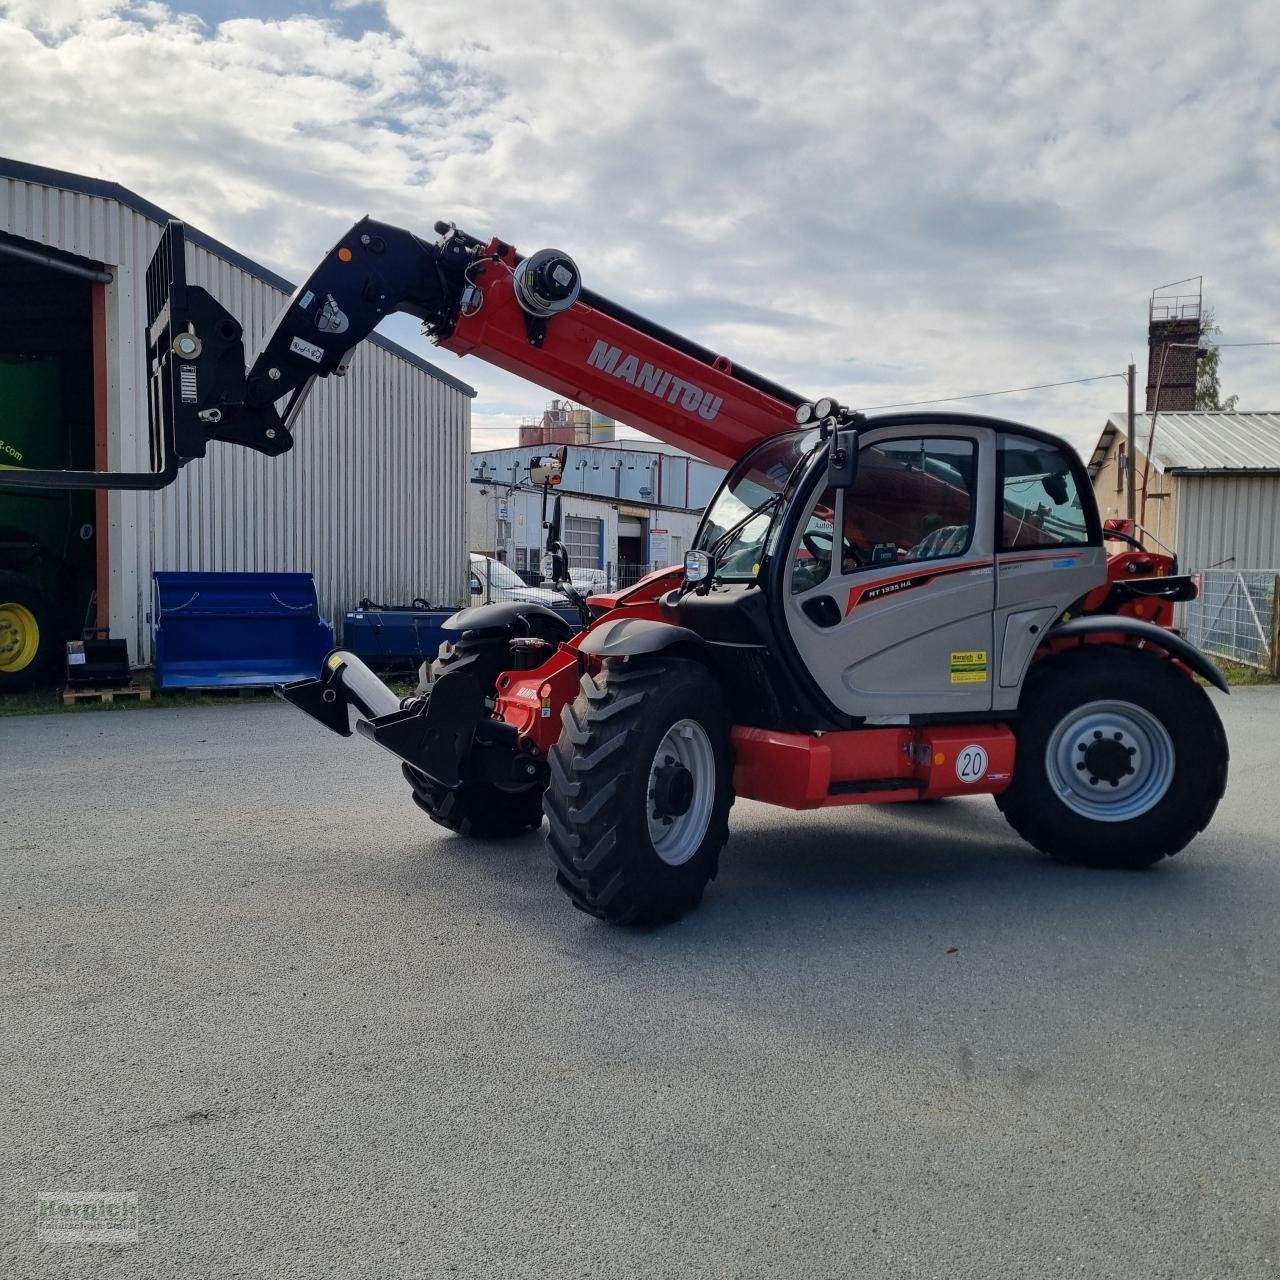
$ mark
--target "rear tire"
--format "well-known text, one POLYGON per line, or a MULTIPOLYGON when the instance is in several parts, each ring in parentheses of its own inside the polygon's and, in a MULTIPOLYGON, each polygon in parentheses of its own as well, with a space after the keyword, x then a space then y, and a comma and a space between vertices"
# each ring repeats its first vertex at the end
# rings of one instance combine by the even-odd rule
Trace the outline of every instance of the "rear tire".
POLYGON ((560 886, 580 910, 613 923, 646 927, 673 922, 698 906, 707 883, 717 874, 720 851, 728 837, 728 813, 733 801, 729 723, 719 688, 704 666, 686 659, 607 660, 600 678, 584 675, 577 699, 562 712, 563 733, 549 756, 551 781, 543 801, 549 824, 548 845, 560 886))
POLYGON ((401 769, 412 788, 414 801, 434 822, 461 835, 488 838, 512 838, 540 828, 543 820, 541 787, 533 787, 515 792, 505 792, 491 783, 467 782, 452 790, 439 786, 406 762, 401 769))
POLYGON ((1229 751, 1221 722, 1203 687, 1162 657, 1131 649, 1090 644, 1034 665, 1026 680, 1015 727, 1017 750, 1012 784, 996 801, 1011 826, 1029 843, 1060 861, 1095 867, 1140 869, 1179 852, 1208 824, 1225 790, 1229 751))
POLYGON ((14 571, 0 570, 0 694, 26 690, 52 678, 61 646, 54 607, 42 590, 29 577, 14 571))

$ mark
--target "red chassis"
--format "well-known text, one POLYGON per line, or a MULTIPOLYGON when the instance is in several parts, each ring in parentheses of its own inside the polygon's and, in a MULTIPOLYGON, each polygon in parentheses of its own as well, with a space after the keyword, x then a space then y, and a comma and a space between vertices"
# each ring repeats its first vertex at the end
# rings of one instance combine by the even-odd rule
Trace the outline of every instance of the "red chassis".
MULTIPOLYGON (((1012 779, 1016 742, 1008 724, 979 721, 936 725, 872 727, 830 732, 792 733, 739 725, 733 727, 734 791, 740 797, 796 809, 931 799, 957 795, 1000 794, 1012 779)), ((504 672, 498 679, 494 716, 517 729, 521 749, 544 759, 561 734, 561 711, 574 700, 583 674, 599 674, 601 658, 578 650, 585 632, 559 645, 554 655, 535 670, 504 672)), ((1153 597, 1111 601, 1113 585, 1141 578, 1162 577, 1176 571, 1172 558, 1128 547, 1108 557, 1108 582, 1090 593, 1082 603, 1083 613, 1106 612, 1172 627, 1172 603, 1153 597)), ((624 592, 591 597, 590 604, 600 612, 599 624, 623 617, 667 621, 660 599, 683 582, 683 569, 675 567, 653 573, 624 592)), ((1085 643, 1127 644, 1131 640, 1120 633, 1096 632, 1085 643)), ((1036 657, 1040 661, 1077 640, 1046 644, 1036 657)))

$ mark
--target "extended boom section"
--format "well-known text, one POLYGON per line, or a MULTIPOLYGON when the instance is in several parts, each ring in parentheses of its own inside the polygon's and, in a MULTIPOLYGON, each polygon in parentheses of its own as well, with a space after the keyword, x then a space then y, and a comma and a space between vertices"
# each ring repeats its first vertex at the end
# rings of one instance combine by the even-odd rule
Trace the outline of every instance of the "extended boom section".
POLYGON ((365 217, 340 239, 289 301, 264 345, 246 371, 242 324, 205 289, 187 284, 184 224, 169 222, 147 272, 150 471, 142 472, 4 471, 0 485, 29 488, 163 488, 213 440, 241 445, 274 457, 291 449, 297 416, 317 378, 344 375, 356 347, 387 317, 398 312, 416 316, 432 341, 458 354, 471 354, 721 465, 729 465, 754 443, 787 428, 800 396, 583 287, 577 264, 558 250, 542 250, 526 258, 501 239, 479 240, 445 223, 436 223, 437 241, 365 217))

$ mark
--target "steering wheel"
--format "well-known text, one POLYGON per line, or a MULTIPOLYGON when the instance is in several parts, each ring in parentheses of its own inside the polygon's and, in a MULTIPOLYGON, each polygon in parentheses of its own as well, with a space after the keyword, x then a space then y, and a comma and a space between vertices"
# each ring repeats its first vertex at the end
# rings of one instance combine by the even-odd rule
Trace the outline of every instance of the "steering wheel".
POLYGON ((806 530, 801 537, 802 544, 815 560, 830 561, 834 544, 834 534, 818 530, 806 530), (820 545, 824 540, 826 545, 824 550, 820 545))

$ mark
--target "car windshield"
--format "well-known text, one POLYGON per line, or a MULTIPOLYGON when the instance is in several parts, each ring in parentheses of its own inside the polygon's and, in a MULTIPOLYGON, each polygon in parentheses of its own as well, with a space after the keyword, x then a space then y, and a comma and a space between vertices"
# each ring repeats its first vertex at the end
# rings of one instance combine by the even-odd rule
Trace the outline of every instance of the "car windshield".
POLYGON ((524 588, 528 585, 508 566, 491 558, 483 557, 487 569, 491 585, 498 589, 524 588))
POLYGON ((716 552, 716 574, 720 578, 748 580, 757 575, 766 539, 788 479, 797 464, 820 439, 817 431, 790 433, 770 441, 752 453, 728 479, 706 514, 696 544, 697 549, 716 552))

